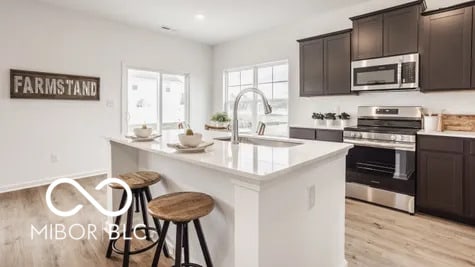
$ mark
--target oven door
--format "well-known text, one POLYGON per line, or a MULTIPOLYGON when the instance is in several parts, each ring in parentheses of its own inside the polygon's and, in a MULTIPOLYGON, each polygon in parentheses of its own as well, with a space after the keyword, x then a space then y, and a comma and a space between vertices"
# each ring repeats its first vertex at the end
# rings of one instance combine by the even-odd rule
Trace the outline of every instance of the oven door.
POLYGON ((361 146, 358 145, 351 149, 347 157, 347 183, 357 183, 371 187, 407 195, 414 196, 415 194, 416 158, 415 151, 361 146))

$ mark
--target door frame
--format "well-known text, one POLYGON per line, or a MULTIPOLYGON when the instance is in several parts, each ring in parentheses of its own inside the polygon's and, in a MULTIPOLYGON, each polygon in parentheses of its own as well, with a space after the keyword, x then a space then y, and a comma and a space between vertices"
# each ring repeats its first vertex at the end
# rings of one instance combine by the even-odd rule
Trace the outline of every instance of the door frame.
POLYGON ((155 72, 159 74, 160 80, 158 87, 159 93, 158 91, 159 113, 158 124, 159 134, 163 133, 162 132, 163 110, 162 111, 163 103, 162 91, 163 87, 163 74, 170 75, 183 75, 185 78, 185 121, 190 123, 190 73, 178 73, 160 70, 151 68, 143 67, 139 67, 122 62, 121 71, 121 101, 120 111, 121 135, 126 135, 128 132, 128 70, 132 69, 144 71, 155 72))

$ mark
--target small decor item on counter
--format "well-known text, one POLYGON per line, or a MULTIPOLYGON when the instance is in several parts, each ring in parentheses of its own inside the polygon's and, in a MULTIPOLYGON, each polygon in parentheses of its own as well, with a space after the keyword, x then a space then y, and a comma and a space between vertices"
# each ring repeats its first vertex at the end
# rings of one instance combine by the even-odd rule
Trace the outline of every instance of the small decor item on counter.
POLYGON ((174 149, 178 152, 183 153, 198 153, 205 152, 206 149, 214 144, 213 142, 201 142, 198 146, 194 147, 183 146, 183 145, 178 143, 176 144, 167 144, 167 146, 174 149))
POLYGON ((202 134, 200 133, 195 133, 191 130, 193 129, 187 129, 184 134, 180 134, 178 135, 180 143, 183 146, 190 148, 196 147, 202 143, 202 134))
POLYGON ((424 114, 423 119, 424 127, 424 131, 427 132, 431 132, 438 131, 439 120, 439 116, 437 114, 433 114, 429 113, 430 114, 424 114))
POLYGON ((158 134, 153 134, 148 137, 144 138, 138 137, 134 135, 126 135, 126 138, 130 139, 134 142, 148 142, 153 141, 162 135, 158 134))
POLYGON ((344 112, 342 112, 338 117, 340 120, 341 127, 345 127, 349 126, 349 124, 351 117, 348 113, 344 112))
POLYGON ((336 113, 325 113, 324 117, 325 119, 326 125, 327 127, 331 127, 334 126, 334 123, 336 119, 336 113))
POLYGON ((215 125, 217 127, 222 127, 227 128, 229 125, 229 123, 231 120, 226 112, 217 112, 219 113, 215 113, 211 118, 211 120, 215 125))
POLYGON ((324 125, 324 118, 325 118, 324 114, 320 113, 313 113, 312 116, 313 121, 314 119, 314 123, 315 127, 322 126, 324 125))
POLYGON ((475 114, 443 114, 442 117, 442 129, 446 131, 458 131, 471 132, 475 132, 475 114))
POLYGON ((153 129, 148 127, 147 126, 145 123, 139 128, 134 128, 133 130, 136 137, 143 138, 147 138, 151 136, 153 129))

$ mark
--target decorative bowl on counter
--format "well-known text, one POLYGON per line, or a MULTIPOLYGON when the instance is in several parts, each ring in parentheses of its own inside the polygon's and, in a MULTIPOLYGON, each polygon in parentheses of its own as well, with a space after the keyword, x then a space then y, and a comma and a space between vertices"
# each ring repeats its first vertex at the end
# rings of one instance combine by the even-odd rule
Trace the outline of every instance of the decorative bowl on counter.
POLYGON ((201 144, 202 140, 202 134, 200 133, 193 133, 193 135, 180 134, 178 135, 179 139, 181 145, 188 147, 196 147, 201 144))
POLYGON ((133 131, 136 136, 142 138, 146 138, 151 136, 153 129, 151 128, 146 128, 143 127, 139 128, 134 128, 133 131))

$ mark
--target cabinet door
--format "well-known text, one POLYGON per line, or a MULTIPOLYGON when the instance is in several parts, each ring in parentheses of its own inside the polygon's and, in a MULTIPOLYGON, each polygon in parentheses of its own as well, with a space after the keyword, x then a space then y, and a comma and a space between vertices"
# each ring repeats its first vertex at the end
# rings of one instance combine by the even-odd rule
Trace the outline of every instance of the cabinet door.
POLYGON ((351 34, 349 31, 348 33, 340 34, 334 36, 328 37, 324 39, 324 54, 325 58, 324 63, 324 90, 326 95, 332 95, 351 94, 351 34))
POLYGON ((465 201, 465 206, 466 216, 470 219, 475 220, 475 140, 467 140, 468 146, 468 150, 469 152, 466 158, 465 165, 466 163, 466 174, 464 183, 465 193, 464 191, 465 201))
POLYGON ((426 91, 448 90, 461 89, 467 89, 471 87, 471 66, 472 18, 472 7, 469 7, 431 15, 423 17, 422 22, 422 41, 421 51, 422 67, 422 83, 421 90, 426 91))
POLYGON ((381 57, 383 54, 383 14, 371 16, 359 19, 353 21, 353 36, 352 41, 353 55, 352 53, 353 60, 358 60, 370 58, 381 57))
POLYGON ((324 44, 323 39, 317 39, 315 40, 308 41, 300 43, 300 96, 315 96, 324 94, 324 77, 323 73, 324 65, 324 44))
MULTIPOLYGON (((472 39, 473 37, 472 44, 472 60, 471 64, 472 68, 471 81, 471 87, 474 88, 475 88, 475 20, 472 19, 473 23, 472 28, 472 39)), ((473 7, 472 14, 473 17, 475 13, 475 7, 473 7)))
POLYGON ((289 137, 292 138, 300 139, 315 140, 316 138, 316 131, 315 129, 307 128, 299 128, 291 127, 289 130, 289 137))
POLYGON ((418 161, 417 202, 418 207, 431 210, 431 211, 444 214, 462 216, 464 211, 463 204, 463 154, 457 154, 437 152, 427 151, 421 151, 418 155, 418 161))
POLYGON ((343 142, 343 131, 337 130, 322 130, 318 129, 317 132, 316 139, 320 141, 339 142, 343 142))
POLYGON ((384 56, 389 56, 412 53, 417 53, 418 49, 418 36, 419 28, 420 6, 412 6, 390 12, 384 14, 384 38, 383 42, 384 46, 384 56))

